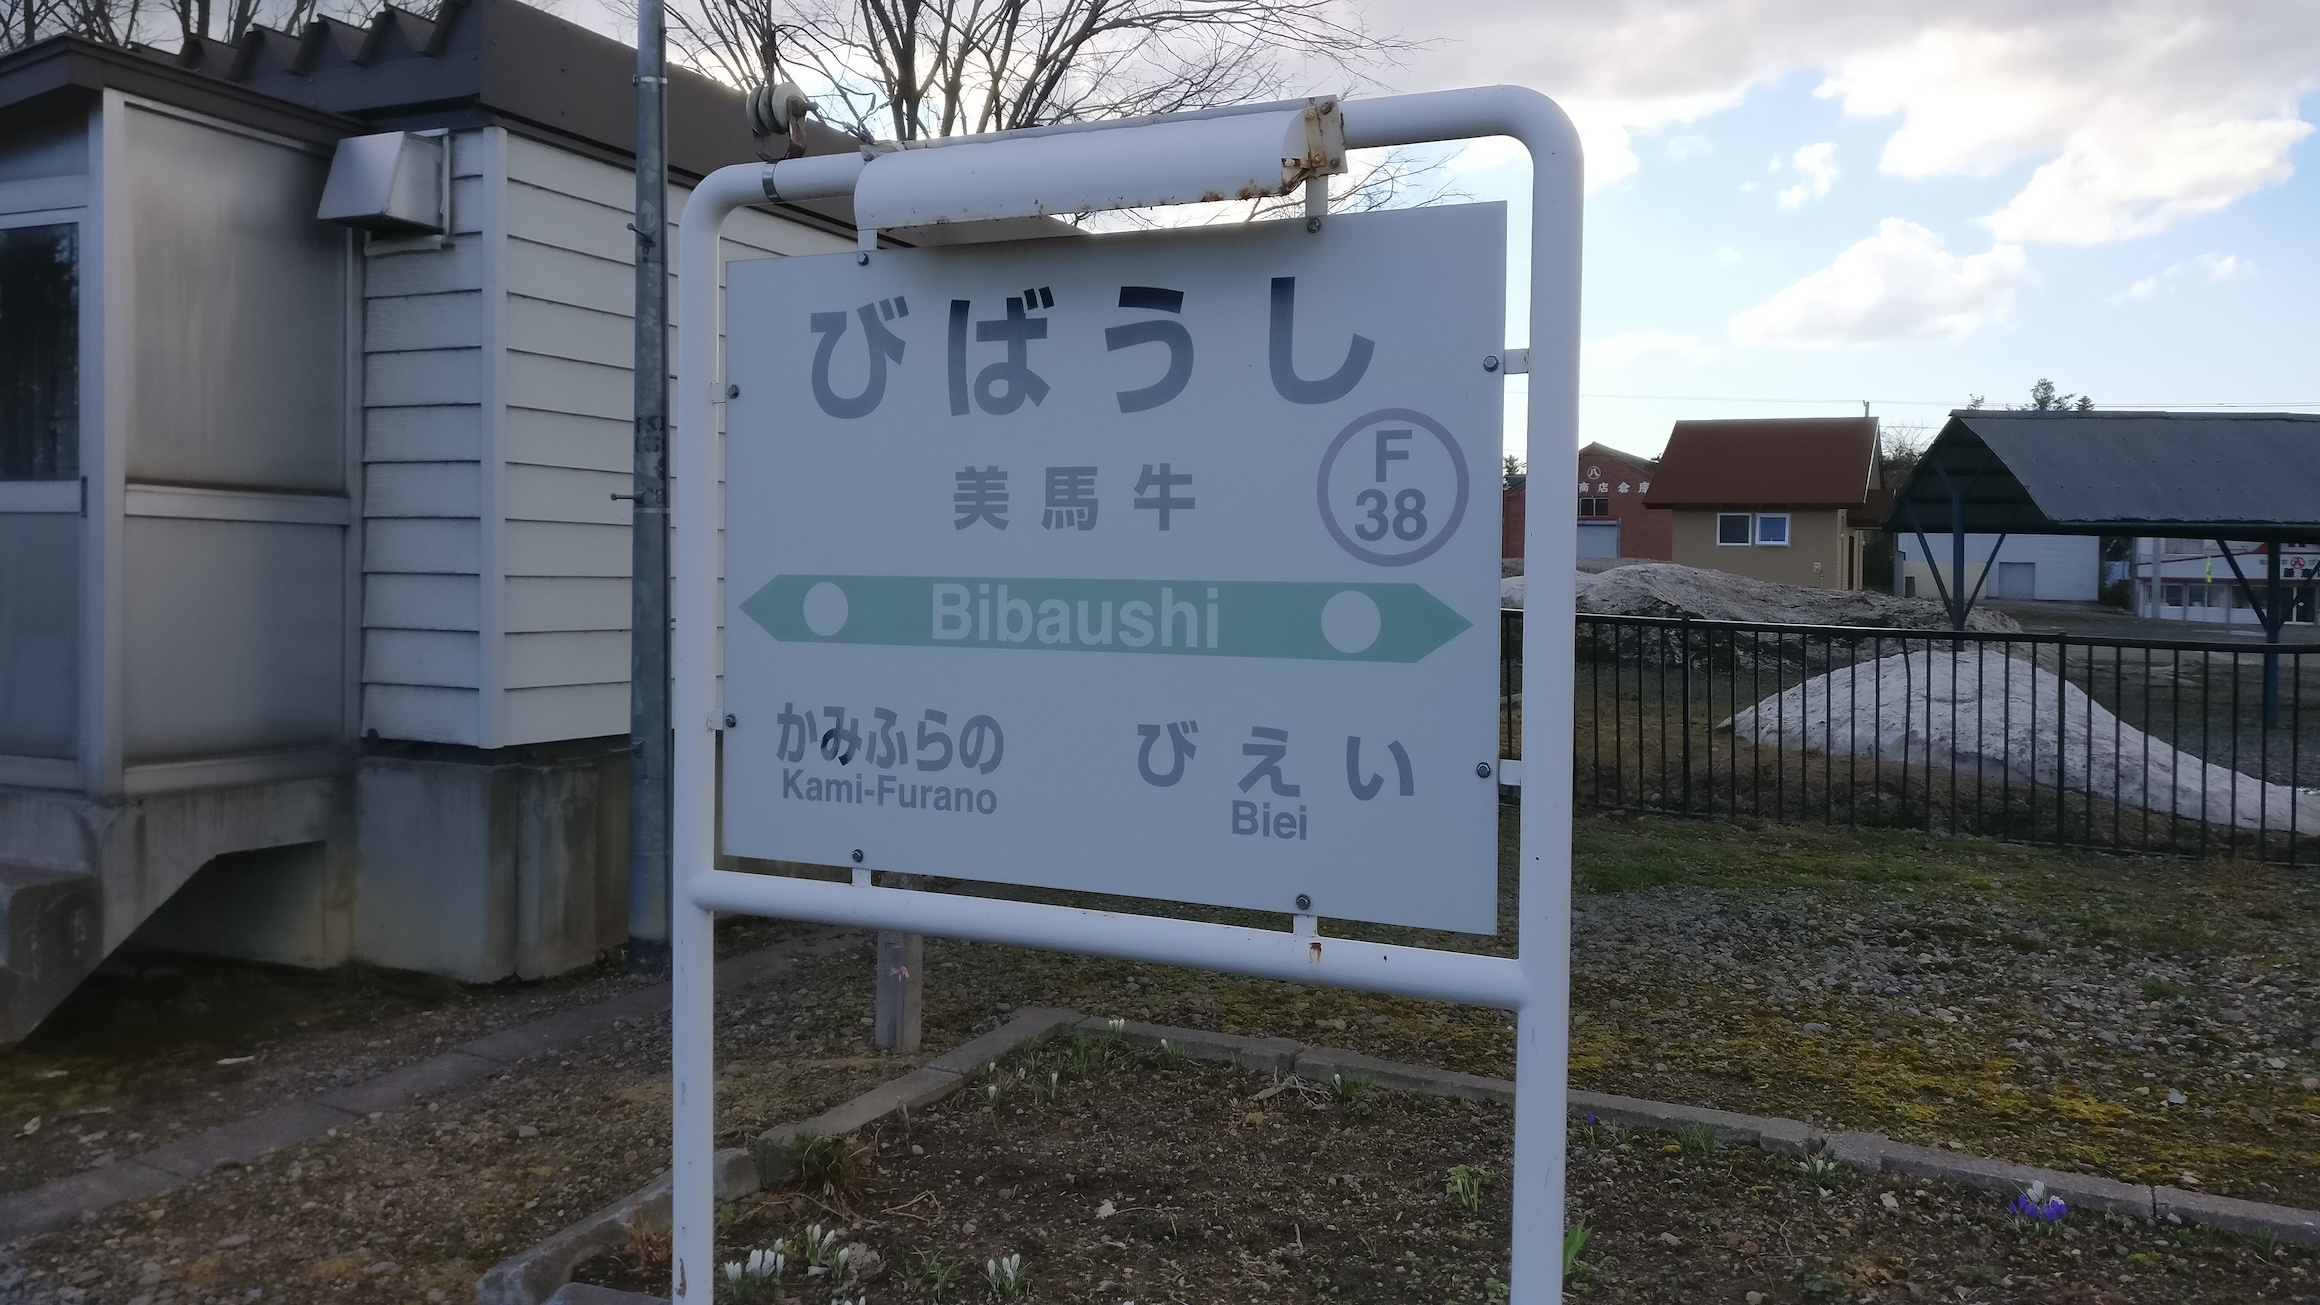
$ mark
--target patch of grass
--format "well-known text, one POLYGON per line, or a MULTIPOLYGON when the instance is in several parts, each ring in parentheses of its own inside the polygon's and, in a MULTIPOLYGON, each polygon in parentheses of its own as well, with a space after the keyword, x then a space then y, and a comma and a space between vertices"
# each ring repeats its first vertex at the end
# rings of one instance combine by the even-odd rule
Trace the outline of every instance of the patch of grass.
POLYGON ((1463 1164, 1450 1168, 1445 1183, 1445 1195, 1469 1216, 1480 1212, 1485 1177, 1480 1171, 1463 1164))
POLYGON ((1817 1192, 1825 1195, 1833 1192, 1843 1184, 1847 1175, 1845 1167, 1827 1155, 1812 1155, 1799 1162, 1798 1169, 1806 1184, 1817 1192))
POLYGON ((1564 1280, 1568 1282, 1583 1275, 1588 1267, 1581 1257, 1592 1235, 1592 1230, 1586 1222, 1582 1221, 1571 1226, 1566 1232, 1562 1247, 1562 1273, 1564 1280))
POLYGON ((2196 987, 2172 982, 2154 975, 2143 978, 2140 986, 2143 997, 2147 1000, 2155 1001, 2195 995, 2197 991, 2196 987))
POLYGON ((783 1149, 783 1157, 791 1184, 805 1192, 840 1208, 847 1208, 861 1193, 867 1175, 863 1150, 846 1137, 802 1134, 789 1139, 783 1149))
POLYGON ((899 1275, 906 1289, 923 1291, 939 1297, 953 1291, 959 1283, 961 1265, 934 1251, 921 1249, 903 1259, 899 1267, 899 1275))
POLYGON ((1714 1128, 1704 1124, 1690 1124, 1679 1129, 1676 1135, 1678 1144, 1682 1152, 1704 1155, 1716 1151, 1720 1143, 1714 1128))

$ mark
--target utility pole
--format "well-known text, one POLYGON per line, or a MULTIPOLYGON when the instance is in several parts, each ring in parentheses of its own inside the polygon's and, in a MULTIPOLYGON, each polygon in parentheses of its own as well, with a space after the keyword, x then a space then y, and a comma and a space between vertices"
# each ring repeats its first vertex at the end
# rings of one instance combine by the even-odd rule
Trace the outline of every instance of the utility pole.
POLYGON ((666 239, 667 168, 665 19, 662 0, 638 0, 636 133, 634 443, 632 571, 631 744, 628 967, 631 973, 666 975, 670 961, 670 766, 667 418, 668 404, 666 239))

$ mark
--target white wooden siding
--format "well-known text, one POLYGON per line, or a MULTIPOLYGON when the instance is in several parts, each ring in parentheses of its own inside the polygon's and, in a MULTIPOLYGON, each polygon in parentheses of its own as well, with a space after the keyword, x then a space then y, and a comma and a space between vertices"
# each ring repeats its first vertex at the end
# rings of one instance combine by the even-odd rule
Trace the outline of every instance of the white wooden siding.
MULTIPOLYGON (((628 647, 631 506, 610 496, 630 489, 633 400, 633 178, 629 172, 537 142, 509 137, 504 212, 504 324, 498 508, 504 520, 500 548, 499 745, 624 734, 628 727, 628 647)), ((744 212, 728 221, 728 257, 848 250, 852 241, 762 213, 744 212)), ((689 191, 671 187, 668 213, 679 214, 689 191)))
POLYGON ((488 511, 486 384, 488 366, 486 316, 495 242, 491 169, 494 130, 457 133, 453 139, 452 236, 438 248, 371 249, 364 261, 364 439, 365 591, 363 609, 363 725, 385 737, 488 746, 480 709, 486 669, 483 652, 485 533, 496 513, 488 511))
POLYGON ((549 522, 510 521, 506 524, 503 557, 509 570, 528 576, 583 576, 614 577, 625 580, 630 576, 633 543, 628 522, 612 526, 549 522))

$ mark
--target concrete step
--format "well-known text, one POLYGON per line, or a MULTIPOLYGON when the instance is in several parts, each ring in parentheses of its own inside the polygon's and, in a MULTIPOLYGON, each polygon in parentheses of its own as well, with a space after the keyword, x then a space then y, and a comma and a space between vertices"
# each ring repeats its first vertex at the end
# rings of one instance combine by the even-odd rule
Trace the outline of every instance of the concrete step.
POLYGON ((12 1046, 22 1039, 102 961, 102 889, 96 877, 0 861, 0 1047, 12 1046))

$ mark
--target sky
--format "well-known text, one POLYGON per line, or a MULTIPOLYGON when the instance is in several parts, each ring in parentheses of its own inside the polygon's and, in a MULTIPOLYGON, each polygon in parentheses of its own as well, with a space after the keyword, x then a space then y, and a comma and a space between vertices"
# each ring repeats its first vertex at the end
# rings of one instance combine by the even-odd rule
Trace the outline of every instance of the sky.
MULTIPOLYGON (((2320 406, 2320 4, 2274 0, 1941 0, 1838 4, 1797 0, 1381 1, 1367 11, 1378 26, 1435 42, 1385 79, 1400 91, 1511 81, 1553 95, 1578 124, 1588 154, 1580 437, 1651 455, 1681 418, 1874 413, 1889 422, 1938 422, 1973 395, 2019 404, 2040 376, 2113 407, 2320 406)), ((1523 207, 1528 161, 1509 142, 1482 142, 1447 164, 1458 191, 1523 207)))
MULTIPOLYGON (((1675 419, 1858 414, 1932 426, 1977 394, 1993 404, 2020 403, 2041 376, 2108 407, 2320 408, 2320 0, 1351 0, 1372 28, 1421 43, 1402 65, 1377 72, 1380 89, 1414 91, 1505 82, 1552 95, 1578 124, 1587 155, 1580 438, 1655 455, 1675 419)), ((1510 345, 1525 342, 1528 159, 1509 141, 1486 141, 1446 155, 1443 178, 1457 194, 1512 206, 1510 345)), ((559 12, 616 31, 600 0, 557 0, 559 12)), ((1509 451, 1524 453, 1518 402, 1509 416, 1509 451)))

